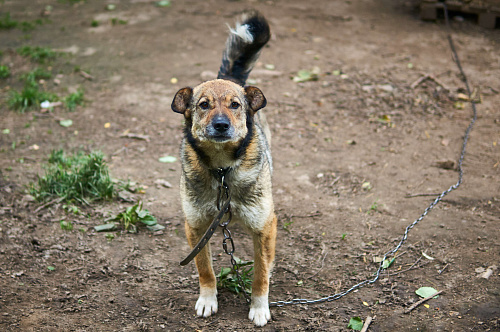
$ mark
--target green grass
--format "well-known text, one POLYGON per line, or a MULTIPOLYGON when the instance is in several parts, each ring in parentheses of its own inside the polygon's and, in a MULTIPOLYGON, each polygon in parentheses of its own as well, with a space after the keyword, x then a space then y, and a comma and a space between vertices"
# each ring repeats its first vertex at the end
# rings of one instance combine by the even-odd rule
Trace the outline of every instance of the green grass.
POLYGON ((63 201, 74 201, 87 204, 92 201, 111 199, 115 194, 115 190, 114 185, 109 175, 108 167, 101 152, 91 152, 90 154, 78 153, 67 157, 63 150, 52 151, 49 157, 48 163, 45 168, 45 175, 38 178, 37 182, 33 184, 29 190, 31 195, 40 201, 45 201, 50 199, 59 198, 63 201))
POLYGON ((1 19, 0 17, 0 29, 6 29, 4 30, 12 29, 16 28, 18 25, 19 24, 18 21, 12 20, 8 11, 1 19))
POLYGON ((22 56, 28 57, 33 61, 41 63, 46 62, 44 61, 54 59, 56 58, 58 53, 49 48, 41 47, 37 46, 33 47, 29 46, 24 46, 22 47, 17 49, 18 54, 22 56))
POLYGON ((5 65, 0 65, 0 79, 4 79, 9 77, 11 73, 9 67, 5 65))
POLYGON ((34 106, 39 106, 41 102, 47 100, 52 102, 57 100, 58 98, 56 94, 48 92, 41 90, 36 82, 32 80, 26 80, 24 88, 20 91, 12 90, 8 99, 7 102, 9 108, 23 113, 34 106))
POLYGON ((84 101, 84 90, 79 88, 76 92, 72 93, 65 98, 64 100, 64 104, 68 109, 71 112, 75 111, 75 110, 78 105, 82 105, 84 101))
POLYGON ((35 68, 35 69, 25 74, 21 75, 21 79, 27 81, 35 82, 40 79, 49 79, 52 77, 52 73, 43 69, 39 68, 35 68))
POLYGON ((222 268, 220 273, 216 277, 218 278, 217 285, 218 287, 227 289, 232 292, 238 294, 245 292, 250 295, 252 288, 253 266, 253 261, 243 261, 235 256, 236 264, 244 285, 244 290, 240 285, 236 276, 233 272, 232 268, 226 267, 222 268))

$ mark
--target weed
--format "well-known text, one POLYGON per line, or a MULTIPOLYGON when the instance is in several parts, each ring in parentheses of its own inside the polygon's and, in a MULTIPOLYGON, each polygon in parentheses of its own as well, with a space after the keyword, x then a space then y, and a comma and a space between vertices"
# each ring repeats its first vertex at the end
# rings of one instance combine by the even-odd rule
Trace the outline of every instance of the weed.
POLYGON ((347 235, 347 233, 343 233, 341 236, 341 240, 345 240, 345 239, 347 235))
POLYGON ((25 32, 31 31, 35 29, 35 24, 30 22, 24 21, 26 22, 21 22, 21 29, 24 33, 25 32))
POLYGON ((65 96, 64 103, 64 104, 68 109, 71 112, 75 111, 77 105, 82 105, 84 101, 84 92, 83 90, 79 88, 76 92, 72 93, 66 97, 65 96))
POLYGON ((373 212, 379 212, 379 205, 377 199, 376 201, 372 203, 372 204, 367 212, 367 214, 371 214, 373 212))
POLYGON ((247 294, 251 294, 252 287, 253 265, 253 261, 244 261, 234 256, 236 263, 237 267, 244 285, 244 290, 240 285, 236 276, 233 272, 232 268, 227 268, 229 267, 222 268, 220 273, 216 277, 218 278, 217 285, 218 287, 225 288, 229 290, 234 293, 239 294, 245 291, 247 294))
POLYGON ((60 226, 62 230, 73 230, 73 225, 71 221, 69 221, 61 220, 60 222, 60 226))
POLYGON ((290 220, 290 221, 284 223, 283 225, 283 229, 287 231, 288 232, 290 232, 290 227, 291 227, 293 223, 294 222, 290 220))
POLYGON ((143 208, 142 200, 135 205, 130 207, 129 207, 124 211, 113 217, 107 220, 107 222, 113 221, 117 221, 123 226, 126 231, 133 233, 137 233, 138 222, 145 224, 149 229, 154 230, 158 230, 163 229, 163 226, 157 224, 157 219, 147 210, 143 208))
POLYGON ((33 61, 41 63, 45 62, 46 60, 53 59, 57 56, 57 52, 54 51, 49 48, 46 48, 37 46, 33 47, 29 46, 24 46, 16 50, 21 56, 29 57, 33 61))
POLYGON ((40 79, 49 79, 52 77, 52 73, 48 71, 44 70, 40 68, 35 68, 35 69, 25 74, 21 75, 21 79, 25 80, 27 82, 35 82, 40 79))
POLYGON ((80 215, 81 213, 80 209, 75 205, 72 204, 68 205, 64 204, 66 205, 63 205, 63 208, 66 212, 71 213, 75 215, 80 215))
POLYGON ((21 92, 15 91, 16 90, 11 91, 10 96, 7 101, 8 107, 11 109, 16 110, 23 113, 30 108, 41 103, 41 102, 46 100, 51 101, 55 101, 59 98, 55 94, 40 90, 38 85, 35 81, 31 80, 27 80, 23 89, 21 92))
POLYGON ((18 26, 18 22, 14 20, 11 19, 10 14, 8 11, 4 16, 3 18, 0 18, 0 29, 13 29, 17 27, 18 26))
POLYGON ((99 26, 99 22, 96 20, 92 20, 91 25, 91 27, 98 27, 99 26))
POLYGON ((66 156, 62 150, 58 150, 51 153, 49 157, 49 163, 45 168, 45 176, 39 177, 37 183, 31 185, 30 192, 37 200, 42 201, 52 197, 60 197, 64 201, 69 201, 74 200, 78 202, 87 204, 92 200, 96 200, 111 199, 115 194, 115 190, 114 185, 110 177, 107 165, 101 152, 91 152, 90 154, 78 153, 72 156, 66 156))
POLYGON ((9 67, 5 65, 0 65, 0 79, 4 79, 9 77, 11 73, 9 67))

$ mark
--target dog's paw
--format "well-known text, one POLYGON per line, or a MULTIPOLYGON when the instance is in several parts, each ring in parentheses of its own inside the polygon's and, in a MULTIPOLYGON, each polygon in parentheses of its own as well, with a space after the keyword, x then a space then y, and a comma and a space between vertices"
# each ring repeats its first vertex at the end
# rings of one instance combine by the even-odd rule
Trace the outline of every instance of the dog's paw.
POLYGON ((249 313, 249 319, 254 322, 255 326, 262 326, 266 325, 271 318, 270 310, 269 309, 268 300, 267 296, 252 296, 252 302, 249 313))
POLYGON ((203 317, 208 317, 212 315, 213 314, 217 313, 218 309, 218 305, 217 301, 216 294, 212 294, 214 295, 200 295, 195 306, 195 309, 198 316, 203 317))

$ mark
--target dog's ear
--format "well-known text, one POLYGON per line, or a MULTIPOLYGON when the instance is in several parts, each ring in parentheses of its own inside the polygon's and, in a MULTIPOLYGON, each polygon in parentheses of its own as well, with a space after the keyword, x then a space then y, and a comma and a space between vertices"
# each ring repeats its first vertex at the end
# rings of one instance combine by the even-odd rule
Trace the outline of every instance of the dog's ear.
POLYGON ((186 111, 188 110, 191 100, 193 92, 192 88, 188 87, 179 90, 176 94, 172 102, 171 107, 174 112, 180 113, 185 115, 186 117, 186 111))
POLYGON ((245 95, 248 103, 252 112, 252 114, 256 113, 258 110, 265 107, 267 103, 267 101, 264 95, 260 89, 256 87, 252 86, 248 86, 244 88, 245 90, 245 95))

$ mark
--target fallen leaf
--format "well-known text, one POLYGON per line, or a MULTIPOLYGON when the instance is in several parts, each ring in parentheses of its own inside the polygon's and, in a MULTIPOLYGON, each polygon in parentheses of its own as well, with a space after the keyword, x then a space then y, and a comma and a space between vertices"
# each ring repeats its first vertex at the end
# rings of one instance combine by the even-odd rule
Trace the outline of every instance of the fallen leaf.
POLYGON ((422 305, 427 308, 429 308, 431 307, 427 304, 422 305))
POLYGON ((110 128, 111 124, 111 123, 108 122, 104 124, 104 128, 110 128))
POLYGON ((160 0, 162 1, 158 1, 154 4, 158 7, 167 7, 171 5, 171 2, 167 0, 160 0))
POLYGON ((349 323, 347 327, 354 330, 360 331, 363 327, 363 322, 361 318, 359 317, 351 317, 349 323))
POLYGON ((112 222, 113 223, 109 223, 97 226, 94 226, 94 229, 98 232, 111 231, 116 230, 116 224, 112 222))
POLYGON ((368 306, 370 305, 366 302, 364 301, 363 301, 363 305, 368 306))
POLYGON ((168 181, 161 179, 156 179, 154 183, 158 186, 156 187, 164 186, 162 187, 170 188, 172 187, 172 183, 171 185, 168 181))
POLYGON ((67 128, 68 127, 72 126, 73 122, 72 120, 68 119, 66 120, 61 120, 60 119, 59 124, 62 126, 67 128))
MULTIPOLYGON (((422 287, 417 290, 416 291, 415 293, 423 298, 426 298, 438 292, 437 291, 437 290, 431 287, 422 287)), ((440 296, 438 295, 433 298, 437 298, 440 296)))
POLYGON ((434 260, 434 258, 428 255, 424 252, 422 252, 422 256, 423 256, 428 259, 430 260, 434 260))
POLYGON ((4 134, 9 134, 10 132, 10 130, 8 129, 3 129, 2 132, 4 134))
POLYGON ((159 158, 159 162, 166 163, 172 163, 177 161, 177 158, 173 156, 164 156, 159 158))

